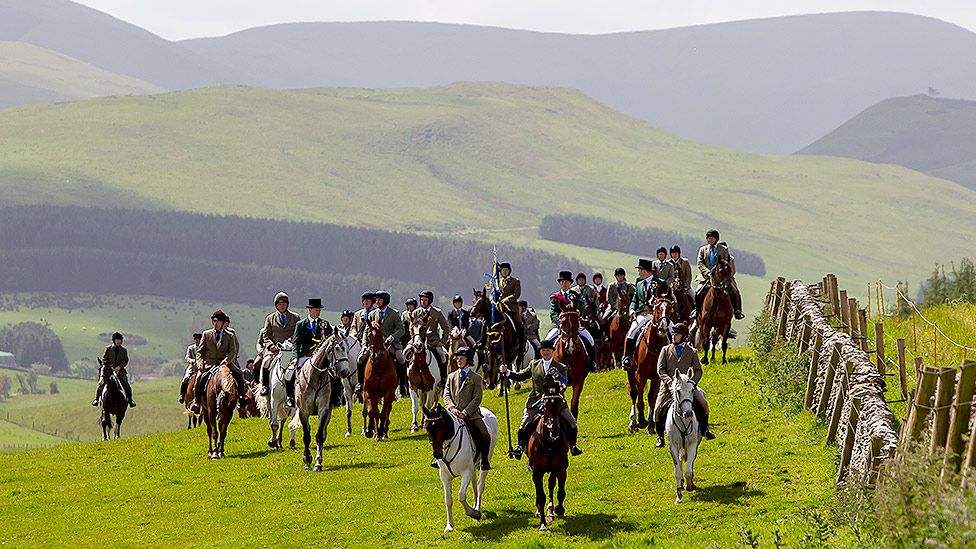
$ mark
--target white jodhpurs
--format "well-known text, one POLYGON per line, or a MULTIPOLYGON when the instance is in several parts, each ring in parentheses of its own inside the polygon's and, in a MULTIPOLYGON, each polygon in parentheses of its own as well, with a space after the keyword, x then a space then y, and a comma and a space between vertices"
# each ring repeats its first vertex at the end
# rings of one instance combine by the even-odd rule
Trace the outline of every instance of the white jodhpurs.
POLYGON ((634 321, 632 322, 627 335, 627 339, 634 340, 641 329, 652 320, 652 315, 648 313, 638 315, 634 321))
MULTIPOLYGON (((590 346, 594 346, 594 341, 592 335, 586 329, 581 327, 579 330, 579 334, 590 346)), ((559 334, 559 331, 557 327, 551 329, 546 338, 546 341, 555 341, 559 334)))

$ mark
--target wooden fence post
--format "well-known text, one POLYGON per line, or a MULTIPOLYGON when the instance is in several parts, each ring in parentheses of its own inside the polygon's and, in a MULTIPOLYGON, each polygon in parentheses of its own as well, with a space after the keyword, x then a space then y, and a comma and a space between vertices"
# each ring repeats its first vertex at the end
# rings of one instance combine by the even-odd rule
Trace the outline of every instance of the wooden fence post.
POLYGON ((948 432, 946 444, 946 452, 943 467, 943 475, 947 470, 953 473, 958 472, 963 452, 963 445, 962 434, 968 428, 972 407, 971 402, 976 391, 976 361, 968 360, 960 367, 959 379, 955 395, 948 432))
POLYGON ((837 480, 838 485, 844 480, 848 472, 854 444, 856 436, 856 430, 858 422, 858 416, 861 398, 852 398, 851 402, 845 434, 837 480))
POLYGON ((844 369, 839 372, 844 376, 840 378, 837 394, 839 395, 835 400, 833 409, 828 422, 828 430, 826 435, 825 446, 827 446, 834 442, 836 435, 843 408, 846 400, 851 391, 850 382, 853 371, 853 363, 848 360, 844 360, 844 369))
POLYGON ((811 343, 812 321, 811 317, 808 313, 803 319, 798 344, 798 354, 801 355, 808 349, 811 343))
POLYGON ((847 294, 847 290, 839 290, 839 318, 841 325, 841 331, 850 334, 850 324, 849 301, 847 294))
POLYGON ((869 348, 868 340, 867 321, 867 313, 866 309, 857 309, 858 319, 858 331, 860 338, 860 347, 863 352, 868 352, 869 348))
POLYGON ((786 328, 788 316, 792 305, 792 283, 788 280, 785 284, 782 301, 776 325, 777 329, 776 334, 776 341, 782 340, 786 334, 786 328))
POLYGON ((873 435, 871 437, 871 452, 869 456, 869 461, 865 473, 865 482, 870 486, 875 486, 877 482, 881 460, 881 453, 882 441, 880 437, 873 435))
POLYGON ((899 372, 899 376, 900 390, 902 398, 907 401, 909 397, 907 382, 906 360, 905 341, 902 337, 896 340, 897 357, 899 372))
POLYGON ((884 327, 882 322, 875 322, 875 346, 878 371, 880 375, 884 376, 886 372, 886 363, 884 333, 884 327))
POLYGON ((969 437, 963 471, 963 487, 967 486, 971 474, 976 464, 976 423, 974 423, 969 433, 969 437))
POLYGON ((849 314, 850 329, 849 334, 855 339, 855 343, 860 348, 860 341, 857 341, 861 334, 859 334, 858 310, 858 302, 856 298, 848 298, 849 302, 848 314, 849 314))
POLYGON ((841 342, 835 342, 833 348, 826 373, 823 389, 817 408, 816 415, 820 418, 824 418, 827 406, 830 400, 832 389, 837 367, 840 361, 841 356, 840 352, 841 348, 841 342))
POLYGON ((841 314, 840 301, 840 297, 837 277, 833 274, 828 274, 828 279, 830 287, 831 307, 832 313, 835 319, 839 319, 841 314))
POLYGON ((944 451, 949 426, 950 412, 956 387, 955 368, 939 368, 938 373, 938 383, 933 413, 933 425, 930 449, 930 453, 935 454, 941 450, 944 451))
POLYGON ((816 380, 819 358, 823 342, 823 331, 819 328, 814 335, 811 360, 810 362, 806 387, 806 391, 804 397, 804 409, 812 409, 814 390, 815 390, 816 380))
POLYGON ((923 367, 913 403, 910 409, 908 419, 906 423, 905 435, 909 437, 908 441, 916 442, 920 440, 921 435, 926 425, 926 421, 931 411, 931 400, 934 394, 939 373, 935 370, 927 367, 923 367))
POLYGON ((914 360, 916 387, 916 389, 919 384, 921 379, 923 366, 923 359, 920 357, 916 357, 914 360))

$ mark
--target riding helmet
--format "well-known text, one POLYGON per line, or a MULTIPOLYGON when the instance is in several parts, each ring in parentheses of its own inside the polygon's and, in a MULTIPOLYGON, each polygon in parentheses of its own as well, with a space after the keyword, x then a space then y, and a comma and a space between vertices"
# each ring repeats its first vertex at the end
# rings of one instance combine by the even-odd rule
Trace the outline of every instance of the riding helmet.
POLYGON ((672 253, 676 252, 680 254, 681 253, 681 249, 680 246, 676 245, 673 245, 670 250, 672 253))
POLYGON ((473 350, 469 347, 459 347, 455 352, 455 356, 465 356, 468 360, 470 362, 473 356, 473 350))
POLYGON ((417 297, 425 297, 432 302, 433 302, 434 298, 434 296, 433 292, 429 290, 426 290, 417 295, 419 296, 417 297))
POLYGON ((462 303, 463 305, 463 300, 462 296, 458 295, 455 295, 452 301, 452 303, 462 303))
POLYGON ((119 340, 123 340, 124 339, 122 334, 119 332, 114 332, 112 335, 112 339, 113 341, 117 339, 119 340))
POLYGON ((374 294, 376 299, 383 299, 385 305, 389 305, 391 298, 390 293, 386 291, 379 291, 374 294))
POLYGON ((405 305, 407 306, 414 305, 412 306, 417 306, 418 304, 417 300, 414 298, 410 298, 405 301, 405 305))
POLYGON ((528 307, 528 302, 525 300, 519 300, 518 303, 519 306, 523 306, 528 307))
POLYGON ((543 349, 547 349, 554 350, 554 343, 550 340, 543 340, 540 344, 540 350, 543 349))
POLYGON ((354 317, 354 313, 350 310, 347 310, 343 311, 340 317, 340 319, 345 318, 347 317, 352 318, 354 317))
POLYGON ((376 296, 377 295, 373 292, 364 292, 361 297, 361 301, 367 300, 367 299, 371 300, 375 300, 376 296))
POLYGON ((686 323, 678 323, 673 326, 672 331, 674 333, 679 333, 687 337, 689 334, 689 329, 686 323))
POLYGON ((621 275, 626 275, 626 270, 622 267, 617 267, 614 272, 614 276, 621 275))
POLYGON ((603 276, 604 275, 600 272, 597 272, 593 274, 592 279, 593 280, 595 281, 598 277, 602 282, 603 276))
POLYGON ((667 248, 663 246, 661 247, 659 247, 656 252, 658 254, 663 253, 667 254, 668 252, 667 248))
POLYGON ((225 322, 229 322, 229 317, 222 310, 218 309, 218 310, 214 311, 211 316, 211 320, 216 320, 225 322))
POLYGON ((192 339, 194 340, 198 340, 202 339, 202 333, 196 332, 192 334, 192 339))
POLYGON ((579 272, 576 276, 575 280, 578 281, 582 278, 584 282, 585 282, 587 278, 585 274, 586 273, 579 272))
POLYGON ((289 303, 289 296, 284 292, 279 292, 275 295, 274 300, 274 305, 276 305, 281 302, 289 303))
POLYGON ((507 269, 511 270, 511 264, 508 262, 503 262, 499 263, 499 270, 507 268, 507 269))
POLYGON ((714 229, 710 230, 706 233, 706 238, 711 237, 715 237, 716 239, 720 238, 720 235, 718 230, 714 229))

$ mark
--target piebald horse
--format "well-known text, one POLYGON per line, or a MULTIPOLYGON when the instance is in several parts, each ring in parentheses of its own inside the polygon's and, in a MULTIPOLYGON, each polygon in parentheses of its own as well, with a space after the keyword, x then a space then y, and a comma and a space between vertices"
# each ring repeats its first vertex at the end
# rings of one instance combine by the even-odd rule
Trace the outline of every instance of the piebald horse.
POLYGON ((121 424, 125 416, 128 404, 124 391, 114 369, 99 358, 100 371, 102 384, 102 390, 99 398, 100 404, 99 422, 103 430, 103 440, 110 440, 112 433, 116 439, 120 438, 121 424), (115 416, 115 423, 113 431, 112 416, 115 416))
MULTIPOLYGON (((444 532, 450 532, 454 530, 453 512, 453 479, 460 477, 460 485, 457 498, 464 508, 465 514, 476 520, 480 520, 482 516, 482 503, 488 471, 480 470, 481 460, 477 454, 472 433, 456 417, 438 404, 432 409, 423 408, 424 424, 432 448, 433 456, 437 461, 441 481, 443 486, 447 520, 444 532), (470 485, 473 489, 474 506, 469 505, 467 501, 467 492, 470 485)), ((496 416, 489 410, 482 407, 481 413, 490 436, 489 459, 497 443, 499 426, 496 416)))

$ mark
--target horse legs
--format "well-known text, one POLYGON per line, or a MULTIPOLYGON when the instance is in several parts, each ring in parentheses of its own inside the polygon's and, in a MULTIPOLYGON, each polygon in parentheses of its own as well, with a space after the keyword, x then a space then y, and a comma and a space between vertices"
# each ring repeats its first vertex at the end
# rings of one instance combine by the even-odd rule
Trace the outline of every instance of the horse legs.
POLYGON ((545 510, 546 500, 546 496, 543 483, 544 472, 539 470, 533 470, 533 480, 536 491, 536 502, 537 512, 540 518, 540 525, 539 530, 542 531, 548 530, 545 510))
POLYGON ((316 435, 316 443, 317 447, 314 472, 322 472, 323 447, 327 436, 327 431, 328 425, 331 419, 331 406, 327 402, 323 409, 318 410, 318 427, 316 435))
POLYGON ((411 416, 412 424, 411 422, 410 433, 416 433, 419 429, 417 418, 420 407, 420 400, 422 397, 419 390, 410 389, 409 394, 410 392, 411 408, 412 412, 411 416))
POLYGON ((546 516, 548 521, 552 521, 554 517, 554 493, 557 480, 555 472, 550 472, 548 478, 548 503, 546 507, 546 516))
MULTIPOLYGON (((296 449, 296 443, 295 438, 296 430, 294 429, 289 429, 290 431, 290 441, 289 448, 292 450, 296 449)), ((282 420, 282 430, 284 429, 285 421, 286 420, 282 420)))
POLYGON ((440 475, 443 487, 446 512, 446 523, 445 532, 453 532, 454 526, 452 511, 453 504, 452 483, 452 477, 443 467, 440 471, 440 475))
POLYGON ((372 437, 372 430, 368 430, 368 415, 367 411, 369 407, 364 395, 362 405, 362 410, 363 428, 360 435, 370 438, 372 437))
POLYGON ((206 425, 207 430, 208 442, 208 456, 213 460, 214 454, 214 428, 209 418, 205 416, 204 420, 206 425))
POLYGON ((700 361, 702 365, 706 365, 710 362, 708 358, 709 350, 710 336, 708 332, 702 329, 703 336, 702 337, 703 355, 700 361))
POLYGON ((480 520, 481 515, 480 511, 476 511, 473 507, 468 504, 467 499, 467 494, 469 487, 472 483, 473 478, 475 471, 473 467, 462 473, 458 495, 458 500, 462 505, 467 516, 476 520, 480 520))
POLYGON ((347 438, 352 436, 352 425, 353 399, 354 397, 352 387, 344 380, 343 384, 344 388, 346 414, 347 424, 347 430, 345 436, 347 438))
POLYGON ((119 439, 121 437, 120 433, 121 425, 124 416, 120 415, 121 416, 117 416, 115 425, 114 432, 115 439, 119 439))
POLYGON ((727 332, 722 335, 722 365, 727 364, 726 354, 728 346, 727 332))
POLYGON ((628 381, 627 387, 628 393, 632 401, 632 406, 630 414, 630 423, 628 427, 629 432, 633 433, 637 431, 639 427, 637 420, 637 402, 639 391, 636 390, 637 385, 634 370, 632 369, 627 371, 628 381))
POLYGON ((573 384, 573 393, 571 401, 571 411, 574 417, 578 419, 579 405, 581 394, 583 389, 583 385, 584 381, 581 380, 578 385, 573 384))
POLYGON ((674 475, 676 486, 676 496, 675 503, 678 504, 682 502, 683 476, 681 464, 681 448, 677 447, 669 437, 669 448, 674 465, 674 475))
POLYGON ((233 415, 233 408, 232 406, 225 417, 222 415, 218 417, 218 434, 219 438, 218 443, 218 457, 222 458, 225 457, 224 448, 225 440, 229 424, 230 421, 233 415))
POLYGON ((694 462, 697 455, 698 444, 693 441, 692 440, 686 452, 686 461, 684 473, 685 484, 687 491, 694 491, 697 487, 694 483, 694 462))
POLYGON ((369 438, 373 438, 375 436, 379 436, 377 432, 379 421, 379 404, 376 398, 371 395, 363 395, 367 403, 363 405, 368 407, 368 424, 365 426, 363 435, 369 438))
POLYGON ((312 461, 310 451, 310 446, 311 438, 309 420, 307 416, 303 413, 300 413, 300 420, 303 431, 303 440, 304 446, 303 463, 307 471, 311 466, 312 461))
POLYGON ((646 384, 646 383, 638 383, 636 390, 637 426, 639 428, 645 428, 649 426, 645 415, 645 404, 643 391, 646 384))
POLYGON ((380 439, 384 440, 388 439, 388 434, 390 422, 390 416, 392 408, 392 403, 394 399, 391 394, 388 398, 384 398, 382 411, 380 415, 381 427, 381 435, 380 439))
POLYGON ((477 480, 474 484, 475 498, 475 503, 474 507, 480 518, 482 506, 482 499, 485 489, 488 471, 480 471, 477 480))
POLYGON ((711 346, 711 361, 715 361, 715 355, 718 345, 718 341, 720 335, 716 329, 712 336, 711 341, 712 345, 711 346))
POLYGON ((647 401, 648 417, 647 434, 653 436, 655 433, 654 411, 657 407, 657 399, 660 389, 661 379, 657 376, 656 372, 652 372, 651 379, 647 393, 647 401))
POLYGON ((563 470, 555 473, 558 479, 557 502, 554 510, 556 515, 562 517, 565 513, 565 509, 563 504, 565 497, 565 485, 567 474, 565 470, 563 470))
POLYGON ((276 416, 277 416, 276 410, 272 408, 269 414, 270 416, 269 421, 271 432, 271 436, 267 443, 270 449, 280 448, 280 444, 278 442, 279 422, 276 416))

